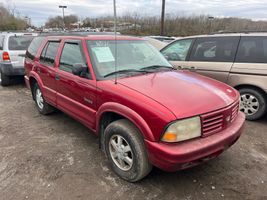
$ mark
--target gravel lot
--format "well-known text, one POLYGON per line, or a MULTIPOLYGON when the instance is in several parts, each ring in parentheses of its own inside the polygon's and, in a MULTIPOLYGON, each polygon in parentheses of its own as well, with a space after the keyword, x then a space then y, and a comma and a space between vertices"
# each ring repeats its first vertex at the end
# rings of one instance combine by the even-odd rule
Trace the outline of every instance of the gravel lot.
POLYGON ((174 173, 167 173, 154 168, 150 175, 142 181, 134 184, 128 183, 120 179, 111 171, 103 153, 99 150, 97 138, 82 125, 61 112, 47 116, 43 116, 39 114, 29 92, 22 83, 18 83, 6 88, 0 87, 0 200, 43 199, 63 200, 86 199, 169 199, 189 200, 193 199, 200 200, 209 199, 213 200, 224 199, 243 200, 247 199, 256 200, 267 200, 267 118, 257 122, 247 122, 245 132, 237 143, 218 158, 200 166, 187 170, 174 173))

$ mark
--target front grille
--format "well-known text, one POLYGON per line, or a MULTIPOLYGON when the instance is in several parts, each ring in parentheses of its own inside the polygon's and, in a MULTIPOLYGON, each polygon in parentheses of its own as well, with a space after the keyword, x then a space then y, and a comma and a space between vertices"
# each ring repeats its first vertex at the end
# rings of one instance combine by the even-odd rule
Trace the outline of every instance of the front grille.
POLYGON ((219 113, 214 115, 203 117, 202 120, 202 132, 203 136, 207 136, 219 131, 223 128, 223 114, 219 113))
POLYGON ((216 133, 226 128, 235 120, 238 115, 239 109, 239 103, 238 101, 225 108, 221 109, 217 111, 202 115, 201 114, 202 126, 202 136, 205 137, 216 133))
POLYGON ((231 122, 233 122, 236 118, 238 116, 239 108, 239 102, 237 102, 237 104, 236 102, 232 108, 231 118, 231 122))

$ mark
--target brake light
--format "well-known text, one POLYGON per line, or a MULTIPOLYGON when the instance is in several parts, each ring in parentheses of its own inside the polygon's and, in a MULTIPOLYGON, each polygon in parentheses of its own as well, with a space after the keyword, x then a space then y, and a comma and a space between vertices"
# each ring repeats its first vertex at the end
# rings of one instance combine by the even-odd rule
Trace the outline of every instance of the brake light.
POLYGON ((8 53, 9 52, 3 52, 2 57, 3 61, 10 61, 10 57, 8 53))

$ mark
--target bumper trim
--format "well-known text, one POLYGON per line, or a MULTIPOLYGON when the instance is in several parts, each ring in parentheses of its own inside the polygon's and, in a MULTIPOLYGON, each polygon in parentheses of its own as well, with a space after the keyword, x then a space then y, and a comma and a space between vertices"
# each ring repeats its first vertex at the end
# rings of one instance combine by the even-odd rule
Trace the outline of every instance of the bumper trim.
POLYGON ((23 66, 14 68, 11 63, 0 63, 0 65, 1 73, 2 73, 8 76, 20 76, 18 75, 23 76, 25 73, 24 68, 23 66))
POLYGON ((242 132, 244 127, 245 117, 243 113, 239 112, 238 116, 231 126, 217 133, 212 135, 205 138, 199 138, 179 143, 171 143, 155 142, 145 141, 146 146, 148 150, 148 154, 151 162, 154 166, 166 171, 175 171, 191 167, 216 157, 235 143, 239 138, 242 132))

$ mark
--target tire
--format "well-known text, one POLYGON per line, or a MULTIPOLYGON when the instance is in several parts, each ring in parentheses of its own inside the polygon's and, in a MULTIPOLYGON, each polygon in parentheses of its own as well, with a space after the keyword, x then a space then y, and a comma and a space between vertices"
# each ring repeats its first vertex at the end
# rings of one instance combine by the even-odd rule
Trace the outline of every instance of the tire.
POLYGON ((143 139, 138 129, 129 121, 125 119, 123 119, 110 123, 107 127, 104 132, 104 136, 105 152, 114 172, 121 178, 129 182, 135 182, 140 180, 149 174, 152 168, 151 164, 149 162, 148 158, 143 139), (114 140, 117 145, 119 144, 119 136, 121 141, 120 150, 116 150, 114 147, 114 140), (124 152, 124 159, 128 161, 123 161, 119 162, 119 160, 124 160, 118 158, 123 156, 124 152), (119 155, 116 159, 114 155, 119 155), (129 164, 130 160, 132 160, 132 164, 129 164), (117 154, 113 152, 120 152, 117 154), (124 163, 122 166, 121 162, 124 163))
POLYGON ((4 86, 9 86, 10 84, 10 77, 2 73, 1 74, 1 85, 4 86))
POLYGON ((44 115, 50 114, 51 113, 55 111, 54 107, 53 107, 47 103, 43 97, 41 90, 38 85, 37 82, 34 86, 34 91, 33 93, 35 102, 39 112, 44 115))
POLYGON ((240 94, 240 110, 244 112, 246 115, 246 119, 252 121, 257 120, 264 116, 266 113, 267 102, 266 98, 266 94, 256 89, 250 88, 243 88, 239 90, 240 94))

